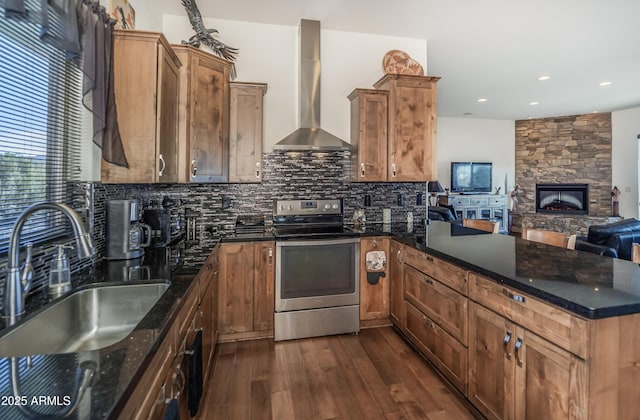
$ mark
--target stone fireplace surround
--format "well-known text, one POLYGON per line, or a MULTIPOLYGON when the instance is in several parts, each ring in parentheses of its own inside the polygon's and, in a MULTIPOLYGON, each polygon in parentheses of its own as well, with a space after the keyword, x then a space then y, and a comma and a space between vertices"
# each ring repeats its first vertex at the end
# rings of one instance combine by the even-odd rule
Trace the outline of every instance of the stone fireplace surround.
POLYGON ((519 233, 523 227, 545 229, 568 233, 586 234, 589 226, 595 224, 604 224, 611 213, 612 165, 611 113, 594 113, 582 115, 516 121, 515 154, 515 181, 520 187, 518 198, 519 211, 513 214, 513 233, 519 233), (536 212, 536 184, 589 184, 588 214, 552 214, 536 212))

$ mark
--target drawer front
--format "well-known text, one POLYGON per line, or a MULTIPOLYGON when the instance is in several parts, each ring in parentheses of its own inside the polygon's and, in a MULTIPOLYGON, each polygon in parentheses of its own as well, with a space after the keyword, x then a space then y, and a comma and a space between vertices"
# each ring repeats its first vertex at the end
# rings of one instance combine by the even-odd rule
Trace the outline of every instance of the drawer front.
POLYGON ((449 204, 455 207, 458 206, 466 207, 469 206, 469 198, 464 197, 460 197, 450 196, 449 199, 449 204))
POLYGON ((469 298, 533 332, 564 349, 584 359, 589 359, 589 321, 584 319, 516 290, 474 273, 469 273, 469 298))
POLYGON ((488 199, 488 205, 494 207, 505 206, 506 204, 506 197, 494 196, 490 196, 488 199))
POLYGON ((404 262, 457 291, 466 296, 468 292, 467 276, 467 272, 461 268, 443 261, 430 255, 410 247, 405 247, 404 256, 404 262))
POLYGON ((469 201, 471 206, 487 206, 488 201, 486 197, 481 197, 483 198, 470 198, 469 201))
POLYGON ((450 334, 463 344, 467 344, 468 332, 467 324, 468 314, 468 299, 464 296, 410 266, 405 266, 404 275, 404 297, 421 311, 435 321, 450 334))
POLYGON ((429 360, 453 383, 456 388, 466 395, 467 369, 467 348, 441 328, 432 320, 408 302, 406 309, 406 333, 408 337, 429 360))

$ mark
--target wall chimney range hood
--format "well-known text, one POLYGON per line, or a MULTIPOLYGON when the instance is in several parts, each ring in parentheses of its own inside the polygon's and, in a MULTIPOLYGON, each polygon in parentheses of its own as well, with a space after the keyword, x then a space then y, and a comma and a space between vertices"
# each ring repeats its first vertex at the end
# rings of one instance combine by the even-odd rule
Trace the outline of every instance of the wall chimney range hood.
POLYGON ((299 118, 299 128, 274 145, 274 150, 306 151, 324 151, 351 150, 350 144, 324 130, 320 126, 320 22, 302 19, 300 23, 300 55, 299 118))

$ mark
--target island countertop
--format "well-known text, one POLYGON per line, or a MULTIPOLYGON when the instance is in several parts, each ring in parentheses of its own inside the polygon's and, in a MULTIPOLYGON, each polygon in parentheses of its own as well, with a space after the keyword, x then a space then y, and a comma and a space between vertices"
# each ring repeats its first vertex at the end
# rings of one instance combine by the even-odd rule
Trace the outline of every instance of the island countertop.
POLYGON ((508 235, 487 233, 445 222, 433 221, 425 227, 407 229, 407 224, 371 224, 361 231, 361 235, 388 235, 405 244, 484 276, 504 285, 524 292, 586 318, 594 319, 640 313, 640 266, 629 261, 600 256, 592 253, 561 248, 530 241, 508 235))

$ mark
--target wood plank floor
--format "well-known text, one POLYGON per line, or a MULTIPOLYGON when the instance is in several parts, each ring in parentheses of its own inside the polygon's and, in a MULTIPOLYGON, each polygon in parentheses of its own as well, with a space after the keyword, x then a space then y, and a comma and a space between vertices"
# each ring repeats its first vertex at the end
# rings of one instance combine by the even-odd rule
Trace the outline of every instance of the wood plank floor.
POLYGON ((296 419, 429 419, 433 420, 474 419, 473 415, 428 364, 390 327, 363 329, 359 335, 343 335, 279 342, 270 339, 221 344, 218 349, 211 378, 200 407, 202 419, 268 419, 281 420, 296 419))

